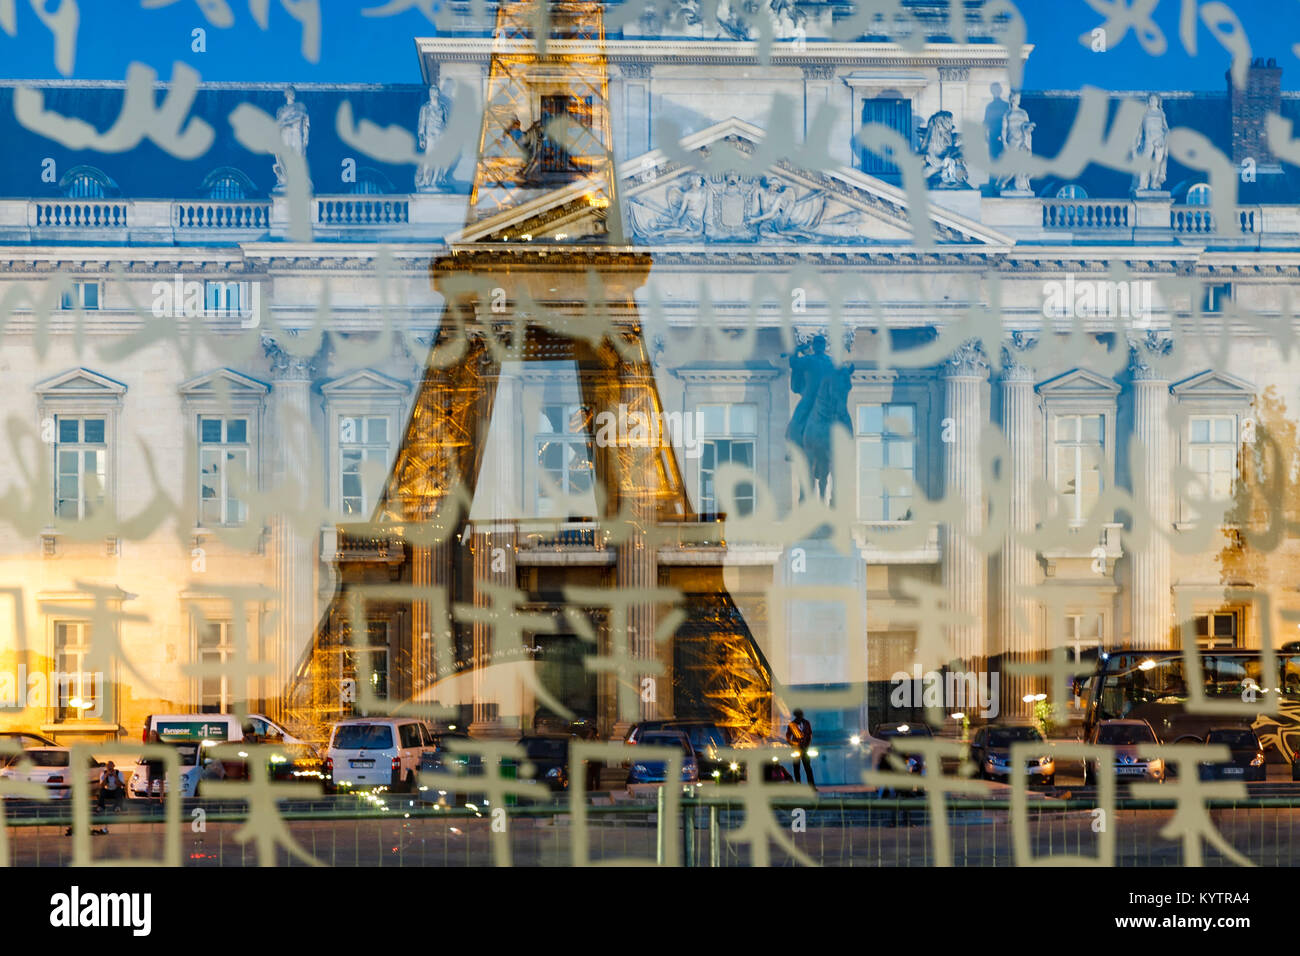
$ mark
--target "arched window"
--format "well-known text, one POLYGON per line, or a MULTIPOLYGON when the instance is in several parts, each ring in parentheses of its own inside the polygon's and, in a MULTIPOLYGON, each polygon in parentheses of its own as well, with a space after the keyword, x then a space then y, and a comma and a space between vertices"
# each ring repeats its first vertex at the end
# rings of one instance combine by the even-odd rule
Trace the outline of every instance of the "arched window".
POLYGON ((1071 183, 1061 186, 1056 193, 1056 198, 1074 200, 1083 199, 1087 199, 1088 195, 1086 189, 1080 185, 1071 183))
POLYGON ((93 167, 82 165, 70 169, 60 181, 59 186, 63 193, 70 198, 83 199, 101 199, 117 192, 116 184, 103 172, 93 167))
POLYGON ((233 167, 220 167, 207 174, 200 188, 206 198, 214 200, 241 200, 249 198, 255 191, 252 181, 241 171, 233 167))
POLYGON ((357 170, 357 179, 352 189, 353 194, 366 194, 370 195, 385 194, 394 192, 391 182, 379 171, 369 167, 362 167, 357 170))
POLYGON ((1212 204, 1212 191, 1210 185, 1203 183, 1193 184, 1188 190, 1186 197, 1186 204, 1196 206, 1207 206, 1212 204))

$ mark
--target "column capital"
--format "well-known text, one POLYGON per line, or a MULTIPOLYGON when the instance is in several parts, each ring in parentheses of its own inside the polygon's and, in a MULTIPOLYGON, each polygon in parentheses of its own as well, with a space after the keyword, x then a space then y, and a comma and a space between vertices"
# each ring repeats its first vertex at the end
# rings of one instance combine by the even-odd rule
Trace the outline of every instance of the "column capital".
POLYGON ((1173 338, 1150 330, 1142 335, 1129 335, 1128 342, 1130 352, 1129 361, 1129 371, 1134 381, 1145 382, 1162 382, 1170 380, 1165 368, 1173 347, 1173 338))
POLYGON ((261 340, 262 348, 269 362, 271 378, 277 381, 309 381, 316 376, 318 362, 323 358, 320 351, 311 356, 307 357, 287 351, 276 338, 263 334, 261 340))
POLYGON ((1031 352, 1037 345, 1037 337, 1018 331, 1012 333, 1010 339, 1004 341, 1001 346, 1001 379, 1005 384, 1018 383, 1033 383, 1035 368, 1025 360, 1026 353, 1031 352))
POLYGON ((979 340, 972 339, 965 342, 945 360, 941 368, 941 376, 948 379, 959 378, 986 378, 989 370, 989 366, 979 340))

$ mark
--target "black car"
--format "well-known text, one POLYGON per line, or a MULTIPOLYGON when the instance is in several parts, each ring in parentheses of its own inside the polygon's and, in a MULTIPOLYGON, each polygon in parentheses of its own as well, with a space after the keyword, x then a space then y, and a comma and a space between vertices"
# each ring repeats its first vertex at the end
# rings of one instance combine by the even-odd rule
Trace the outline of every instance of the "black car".
POLYGON ((1209 730, 1204 743, 1215 745, 1226 745, 1230 752, 1230 760, 1220 763, 1200 763, 1198 776, 1203 780, 1230 780, 1263 781, 1267 775, 1263 750, 1253 730, 1248 727, 1221 727, 1209 730))
POLYGON ((978 730, 970 747, 970 759, 975 764, 977 777, 983 779, 1005 779, 1009 781, 1011 773, 1010 752, 1012 744, 1024 742, 1042 745, 1040 752, 1037 747, 1034 752, 1026 761, 1026 776, 1030 784, 1039 783, 1045 786, 1054 786, 1055 764, 1043 735, 1036 727, 1029 725, 992 725, 978 730))
POLYGON ((567 791, 569 784, 569 748, 573 737, 568 734, 526 734, 519 741, 525 752, 527 761, 533 765, 532 778, 547 785, 553 793, 567 791))
POLYGON ((919 738, 934 738, 933 730, 926 724, 918 721, 910 721, 877 725, 871 735, 890 744, 888 750, 880 753, 876 765, 877 770, 892 770, 896 769, 892 760, 887 759, 886 754, 898 757, 903 763, 907 773, 925 774, 925 763, 923 757, 919 754, 907 751, 908 740, 919 738))

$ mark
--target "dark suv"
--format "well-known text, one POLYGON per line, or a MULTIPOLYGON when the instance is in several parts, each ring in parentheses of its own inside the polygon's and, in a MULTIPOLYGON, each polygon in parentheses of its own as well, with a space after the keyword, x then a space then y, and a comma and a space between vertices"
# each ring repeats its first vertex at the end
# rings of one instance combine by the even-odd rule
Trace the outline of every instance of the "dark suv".
POLYGON ((647 733, 665 731, 679 731, 686 735, 696 756, 700 781, 733 782, 739 779, 740 771, 731 769, 731 762, 726 760, 719 754, 720 750, 733 746, 733 736, 725 729, 709 721, 681 719, 664 719, 637 723, 630 728, 625 738, 625 743, 635 745, 647 733))

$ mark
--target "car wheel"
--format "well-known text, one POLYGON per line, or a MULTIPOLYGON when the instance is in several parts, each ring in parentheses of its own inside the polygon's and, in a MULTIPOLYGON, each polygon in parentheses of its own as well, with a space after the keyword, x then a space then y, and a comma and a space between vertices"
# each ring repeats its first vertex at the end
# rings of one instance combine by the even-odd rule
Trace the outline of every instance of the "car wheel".
POLYGON ((403 789, 405 793, 410 794, 418 793, 418 777, 416 772, 412 771, 405 779, 403 789))

